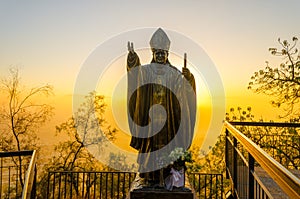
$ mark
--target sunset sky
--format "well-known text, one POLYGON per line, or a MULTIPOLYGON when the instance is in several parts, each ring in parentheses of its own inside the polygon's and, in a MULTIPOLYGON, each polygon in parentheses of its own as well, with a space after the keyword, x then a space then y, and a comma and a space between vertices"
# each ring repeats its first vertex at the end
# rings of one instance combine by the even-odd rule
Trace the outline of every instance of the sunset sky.
MULTIPOLYGON (((11 0, 0 2, 0 74, 2 78, 8 75, 8 69, 13 66, 19 68, 23 83, 29 86, 33 86, 48 83, 54 86, 55 95, 52 102, 56 107, 56 115, 52 123, 61 122, 72 114, 72 97, 78 75, 84 63, 95 50, 100 45, 113 38, 132 30, 147 28, 154 29, 161 27, 185 36, 201 47, 214 64, 223 83, 225 94, 226 109, 239 106, 244 107, 251 106, 256 118, 276 119, 277 113, 269 103, 270 99, 247 90, 247 85, 252 74, 265 66, 265 60, 269 61, 271 65, 275 65, 282 60, 272 57, 268 51, 268 47, 278 47, 277 38, 290 40, 294 36, 300 38, 299 13, 300 4, 299 0, 278 1, 270 0, 240 1, 236 0, 212 1, 189 0, 141 1, 134 0, 90 1, 80 1, 76 0, 68 1, 21 1, 11 0)), ((125 75, 125 57, 127 50, 127 42, 126 40, 117 47, 122 52, 111 61, 121 64, 120 65, 125 75)), ((146 58, 141 61, 146 64, 150 61, 146 58)), ((177 43, 170 38, 172 44, 177 43)), ((174 59, 173 63, 179 63, 174 59)), ((150 39, 151 35, 145 36, 150 39)), ((133 43, 136 38, 132 38, 133 43)), ((116 75, 112 73, 112 78, 116 75)))

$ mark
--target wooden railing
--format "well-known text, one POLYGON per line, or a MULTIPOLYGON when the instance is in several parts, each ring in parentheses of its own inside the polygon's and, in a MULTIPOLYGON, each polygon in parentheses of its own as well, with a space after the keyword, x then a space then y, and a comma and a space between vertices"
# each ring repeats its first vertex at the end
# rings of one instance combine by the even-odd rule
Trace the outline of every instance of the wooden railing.
POLYGON ((287 169, 271 157, 268 153, 263 150, 251 140, 233 126, 232 124, 237 125, 250 125, 255 126, 259 125, 264 126, 270 125, 286 127, 299 127, 299 124, 266 123, 268 124, 260 123, 234 123, 224 122, 224 128, 226 132, 226 150, 225 157, 227 173, 227 176, 232 180, 234 196, 236 198, 259 198, 262 196, 266 198, 274 198, 257 176, 255 170, 255 165, 259 165, 277 184, 290 198, 300 198, 300 180, 287 169), (244 156, 245 152, 249 155, 246 157, 244 156), (244 151, 241 151, 241 147, 244 151))

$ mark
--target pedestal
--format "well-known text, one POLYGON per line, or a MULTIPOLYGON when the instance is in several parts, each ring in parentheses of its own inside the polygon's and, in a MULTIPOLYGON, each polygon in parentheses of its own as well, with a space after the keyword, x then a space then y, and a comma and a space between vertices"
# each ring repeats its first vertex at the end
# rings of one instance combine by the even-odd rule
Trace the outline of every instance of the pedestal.
POLYGON ((139 190, 134 190, 130 192, 130 199, 157 199, 155 198, 162 199, 193 199, 194 197, 192 191, 184 191, 176 190, 170 191, 162 189, 148 189, 150 190, 145 189, 141 189, 139 190))

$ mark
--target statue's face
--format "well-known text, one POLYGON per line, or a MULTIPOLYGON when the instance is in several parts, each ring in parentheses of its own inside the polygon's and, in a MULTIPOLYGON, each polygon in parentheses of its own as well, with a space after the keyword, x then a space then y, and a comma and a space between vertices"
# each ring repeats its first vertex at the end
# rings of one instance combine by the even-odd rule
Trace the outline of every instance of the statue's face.
POLYGON ((168 51, 157 49, 159 50, 155 49, 153 53, 153 58, 156 63, 162 64, 166 64, 166 62, 168 58, 168 51))

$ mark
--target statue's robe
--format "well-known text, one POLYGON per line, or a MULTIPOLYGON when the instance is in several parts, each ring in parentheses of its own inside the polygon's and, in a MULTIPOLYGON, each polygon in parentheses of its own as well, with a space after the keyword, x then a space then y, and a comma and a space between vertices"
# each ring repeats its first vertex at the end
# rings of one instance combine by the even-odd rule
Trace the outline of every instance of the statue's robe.
MULTIPOLYGON (((138 57, 136 53, 129 53, 127 61, 128 93, 127 97, 128 105, 128 113, 129 125, 132 136, 130 145, 139 151, 138 161, 139 165, 139 171, 143 173, 157 167, 160 161, 158 155, 153 156, 148 152, 154 152, 166 146, 172 148, 167 151, 173 150, 177 146, 185 149, 189 148, 193 138, 196 110, 196 98, 195 81, 192 74, 188 81, 183 77, 182 73, 168 62, 163 65, 155 63, 151 63, 147 65, 141 65, 138 57), (159 105, 165 109, 153 108, 153 105, 159 105), (175 136, 179 131, 183 133, 174 140, 175 136), (168 144, 173 140, 174 141, 172 145, 168 144), (143 129, 139 127, 148 127, 143 129)), ((157 175, 153 172, 149 178, 153 180, 158 180, 157 175)))

